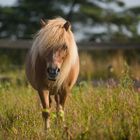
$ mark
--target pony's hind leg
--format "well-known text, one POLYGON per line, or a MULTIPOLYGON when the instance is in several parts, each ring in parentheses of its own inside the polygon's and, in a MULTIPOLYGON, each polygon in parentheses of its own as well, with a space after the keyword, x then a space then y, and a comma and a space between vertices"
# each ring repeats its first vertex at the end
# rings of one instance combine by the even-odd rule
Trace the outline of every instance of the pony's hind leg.
POLYGON ((42 91, 38 91, 41 101, 43 107, 42 112, 42 118, 43 116, 45 130, 48 130, 46 129, 50 128, 50 102, 49 91, 48 90, 44 90, 42 91))

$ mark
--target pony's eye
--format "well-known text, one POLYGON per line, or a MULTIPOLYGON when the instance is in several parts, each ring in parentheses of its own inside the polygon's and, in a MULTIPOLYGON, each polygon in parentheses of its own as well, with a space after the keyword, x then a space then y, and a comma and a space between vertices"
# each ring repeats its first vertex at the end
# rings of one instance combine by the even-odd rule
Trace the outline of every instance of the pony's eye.
POLYGON ((62 49, 65 50, 67 50, 67 46, 65 45, 63 45, 62 49))

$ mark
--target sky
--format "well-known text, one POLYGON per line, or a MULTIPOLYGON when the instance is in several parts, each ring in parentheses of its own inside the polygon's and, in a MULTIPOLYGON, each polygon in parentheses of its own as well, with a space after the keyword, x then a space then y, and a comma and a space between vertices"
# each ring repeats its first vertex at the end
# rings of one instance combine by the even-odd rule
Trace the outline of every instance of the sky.
MULTIPOLYGON (((126 3, 126 7, 131 7, 135 6, 140 5, 140 0, 120 0, 123 1, 126 3)), ((16 0, 0 0, 0 5, 5 6, 10 6, 14 4, 15 2, 16 4, 16 0)))
POLYGON ((5 6, 9 6, 13 5, 16 1, 17 0, 0 0, 0 5, 5 6))

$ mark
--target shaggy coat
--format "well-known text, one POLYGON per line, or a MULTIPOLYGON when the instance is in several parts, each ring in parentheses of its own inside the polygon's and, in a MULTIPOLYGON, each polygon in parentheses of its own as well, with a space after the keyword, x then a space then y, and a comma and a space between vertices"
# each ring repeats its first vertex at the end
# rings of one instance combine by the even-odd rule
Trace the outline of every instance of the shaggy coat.
POLYGON ((62 112, 64 108, 64 104, 68 93, 70 92, 76 81, 79 73, 79 59, 77 47, 75 41, 73 34, 71 30, 71 27, 69 22, 61 18, 56 18, 51 20, 45 21, 41 20, 42 27, 38 32, 35 37, 33 43, 33 44, 27 57, 26 66, 26 73, 28 81, 29 81, 33 88, 37 90, 39 94, 42 103, 43 109, 43 110, 42 114, 47 128, 49 127, 49 112, 51 101, 50 95, 55 95, 55 99, 57 104, 56 108, 58 112, 62 112), (60 68, 59 66, 60 71, 58 75, 54 81, 50 80, 48 77, 47 70, 48 62, 54 64, 55 62, 56 61, 51 59, 54 54, 56 55, 57 53, 56 60, 58 62, 60 62, 60 68))

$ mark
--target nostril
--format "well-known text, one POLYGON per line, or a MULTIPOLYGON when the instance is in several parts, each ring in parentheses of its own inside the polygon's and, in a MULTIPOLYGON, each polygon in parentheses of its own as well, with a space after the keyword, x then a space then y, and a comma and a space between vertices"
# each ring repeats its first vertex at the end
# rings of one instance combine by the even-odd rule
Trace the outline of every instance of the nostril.
POLYGON ((51 68, 47 68, 47 72, 50 73, 51 73, 51 68))
POLYGON ((59 73, 60 71, 59 67, 58 69, 57 67, 56 72, 59 73))

